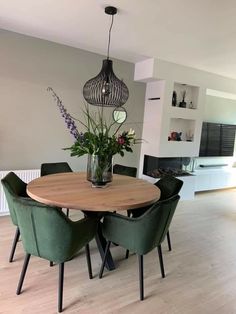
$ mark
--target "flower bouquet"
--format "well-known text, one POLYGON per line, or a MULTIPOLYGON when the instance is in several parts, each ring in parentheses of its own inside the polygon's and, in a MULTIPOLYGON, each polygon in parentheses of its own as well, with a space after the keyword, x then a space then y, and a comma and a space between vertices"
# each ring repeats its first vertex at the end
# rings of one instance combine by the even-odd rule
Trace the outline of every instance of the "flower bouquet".
POLYGON ((103 186, 112 180, 112 158, 115 154, 119 154, 123 157, 125 151, 133 153, 132 146, 139 141, 135 139, 135 132, 131 129, 128 131, 123 131, 119 133, 122 123, 117 127, 115 121, 109 124, 105 121, 103 113, 103 107, 99 108, 96 113, 91 113, 87 104, 84 111, 85 121, 84 122, 73 117, 69 114, 60 99, 51 87, 48 88, 56 102, 61 114, 64 119, 67 126, 75 140, 72 146, 63 149, 71 151, 71 156, 75 156, 79 157, 88 154, 87 179, 95 186, 103 186), (81 132, 78 131, 75 121, 78 121, 83 127, 85 131, 81 132))

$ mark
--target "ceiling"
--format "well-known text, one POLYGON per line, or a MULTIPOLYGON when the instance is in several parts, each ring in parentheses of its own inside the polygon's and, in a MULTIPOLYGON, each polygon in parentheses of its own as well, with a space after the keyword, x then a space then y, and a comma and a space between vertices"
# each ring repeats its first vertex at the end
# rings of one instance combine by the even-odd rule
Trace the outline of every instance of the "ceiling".
POLYGON ((118 7, 118 13, 115 17, 112 32, 110 56, 133 62, 139 61, 149 57, 153 57, 189 66, 236 79, 236 0, 145 0, 112 0, 108 1, 96 0, 0 0, 0 28, 32 36, 103 54, 106 54, 110 17, 104 13, 104 6, 111 5, 118 7))

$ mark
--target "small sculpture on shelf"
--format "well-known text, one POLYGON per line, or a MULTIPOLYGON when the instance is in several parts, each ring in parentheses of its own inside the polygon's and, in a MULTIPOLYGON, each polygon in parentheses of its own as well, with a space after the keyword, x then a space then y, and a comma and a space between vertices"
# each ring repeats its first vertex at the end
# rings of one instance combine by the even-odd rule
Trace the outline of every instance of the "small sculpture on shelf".
POLYGON ((172 106, 176 106, 177 104, 177 95, 176 91, 173 91, 172 98, 172 106))
POLYGON ((182 97, 183 97, 181 102, 179 102, 179 107, 184 108, 186 108, 186 104, 185 99, 186 95, 186 91, 185 89, 182 93, 182 97))
POLYGON ((192 142, 193 140, 193 135, 192 131, 188 131, 187 133, 186 131, 186 141, 192 142))
POLYGON ((168 141, 181 141, 182 139, 181 138, 182 132, 177 132, 173 131, 175 132, 171 132, 170 136, 168 137, 168 141))
POLYGON ((189 106, 190 109, 195 109, 192 101, 190 101, 189 106))

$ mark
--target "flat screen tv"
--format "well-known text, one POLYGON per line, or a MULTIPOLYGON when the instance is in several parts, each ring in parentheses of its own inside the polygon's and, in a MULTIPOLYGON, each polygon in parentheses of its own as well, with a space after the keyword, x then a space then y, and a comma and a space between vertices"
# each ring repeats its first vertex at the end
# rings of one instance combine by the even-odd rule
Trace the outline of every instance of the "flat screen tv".
POLYGON ((199 155, 200 157, 207 156, 233 156, 234 150, 235 137, 236 125, 223 124, 217 123, 203 122, 202 127, 201 139, 200 146, 199 155))

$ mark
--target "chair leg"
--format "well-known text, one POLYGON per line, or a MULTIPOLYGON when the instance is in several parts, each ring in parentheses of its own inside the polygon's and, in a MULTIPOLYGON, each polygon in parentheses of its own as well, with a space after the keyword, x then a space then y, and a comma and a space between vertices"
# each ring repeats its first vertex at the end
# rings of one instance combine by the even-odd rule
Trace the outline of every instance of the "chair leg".
POLYGON ((128 259, 129 255, 129 250, 127 248, 125 258, 128 259))
POLYGON ((18 241, 20 236, 20 231, 18 226, 16 229, 16 230, 13 242, 11 251, 9 259, 10 264, 12 262, 13 260, 13 259, 16 247, 18 241))
POLYGON ((63 291, 64 275, 64 263, 60 263, 59 266, 59 278, 58 295, 58 312, 62 312, 63 300, 63 291))
POLYGON ((170 252, 172 250, 171 243, 169 230, 168 229, 167 236, 168 248, 170 252))
POLYGON ((66 216, 69 217, 69 208, 67 208, 66 211, 66 216))
POLYGON ((91 260, 90 253, 89 244, 86 244, 85 248, 86 254, 87 264, 88 268, 89 278, 91 279, 93 278, 92 271, 91 260))
POLYGON ((101 280, 103 273, 106 261, 107 255, 108 254, 111 242, 112 241, 107 241, 107 242, 104 255, 101 267, 99 274, 99 277, 101 280))
POLYGON ((141 301, 144 300, 144 288, 143 273, 143 255, 138 255, 139 265, 139 278, 140 294, 140 299, 141 301))
POLYGON ((28 265, 31 255, 27 253, 25 256, 23 267, 21 273, 20 278, 17 289, 16 293, 18 296, 21 292, 22 287, 24 280, 28 265))
POLYGON ((165 278, 164 263, 163 264, 162 250, 161 245, 158 245, 157 250, 158 248, 158 252, 159 258, 160 266, 162 277, 163 278, 165 278))

